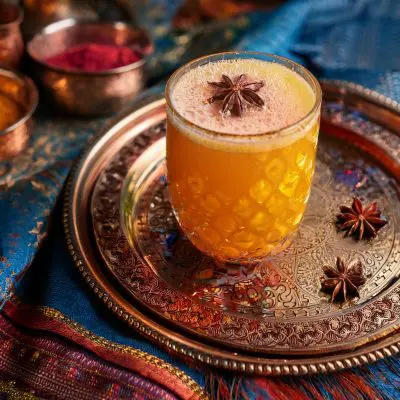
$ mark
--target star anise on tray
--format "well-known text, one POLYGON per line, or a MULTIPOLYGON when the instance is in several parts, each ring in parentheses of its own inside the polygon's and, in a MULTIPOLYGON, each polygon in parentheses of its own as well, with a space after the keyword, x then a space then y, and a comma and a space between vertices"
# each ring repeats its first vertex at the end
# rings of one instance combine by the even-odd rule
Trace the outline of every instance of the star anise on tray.
POLYGON ((208 99, 208 103, 212 103, 219 100, 223 101, 221 110, 223 114, 229 113, 240 117, 244 110, 244 105, 246 104, 260 108, 264 107, 264 101, 256 92, 260 90, 260 88, 264 86, 264 82, 250 82, 246 81, 246 75, 242 74, 232 80, 231 78, 223 74, 222 77, 222 81, 218 82, 208 82, 208 84, 215 88, 216 92, 212 97, 208 99))
POLYGON ((331 302, 333 302, 337 299, 340 298, 347 302, 347 296, 349 295, 353 297, 355 296, 359 297, 358 287, 363 285, 367 281, 364 275, 362 263, 358 260, 352 260, 347 266, 340 257, 337 257, 336 268, 329 266, 324 266, 323 269, 325 277, 321 277, 321 289, 326 292, 331 292, 331 302))
POLYGON ((340 214, 337 215, 337 224, 340 230, 347 231, 345 235, 356 235, 358 239, 375 237, 378 231, 387 224, 387 220, 381 219, 381 212, 378 207, 377 202, 373 202, 364 208, 361 202, 358 198, 354 198, 351 207, 343 206, 340 207, 340 214))

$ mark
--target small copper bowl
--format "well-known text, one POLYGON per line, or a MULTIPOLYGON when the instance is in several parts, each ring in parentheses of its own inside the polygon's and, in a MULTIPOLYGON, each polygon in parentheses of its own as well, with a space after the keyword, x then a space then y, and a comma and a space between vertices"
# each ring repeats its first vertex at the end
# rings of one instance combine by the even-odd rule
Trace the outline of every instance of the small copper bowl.
POLYGON ((0 94, 5 96, 18 106, 21 115, 19 119, 15 121, 12 125, 0 131, 0 162, 8 159, 18 154, 26 147, 31 133, 32 121, 32 116, 38 104, 38 92, 33 82, 27 77, 19 73, 13 72, 9 70, 0 69, 0 94))
POLYGON ((153 52, 153 46, 146 32, 122 22, 115 23, 92 21, 80 21, 73 19, 67 19, 49 25, 33 37, 27 46, 27 52, 34 61, 36 68, 37 76, 46 92, 54 103, 67 112, 78 115, 93 116, 105 115, 119 111, 126 105, 141 91, 145 84, 144 67, 148 57, 153 52), (49 65, 44 60, 73 46, 89 42, 131 47, 140 50, 142 58, 136 62, 122 67, 100 72, 88 72, 63 69, 49 65))
POLYGON ((15 5, 0 0, 0 67, 7 68, 12 68, 14 69, 18 67, 23 54, 24 46, 20 26, 23 19, 23 12, 21 8, 15 5))

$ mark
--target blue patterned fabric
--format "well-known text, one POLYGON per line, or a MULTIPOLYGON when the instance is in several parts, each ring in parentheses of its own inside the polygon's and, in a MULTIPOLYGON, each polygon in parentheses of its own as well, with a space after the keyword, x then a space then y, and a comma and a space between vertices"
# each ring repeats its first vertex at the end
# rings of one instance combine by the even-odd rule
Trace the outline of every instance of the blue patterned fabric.
MULTIPOLYGON (((235 48, 268 52, 286 56, 305 64, 319 76, 354 81, 400 101, 400 1, 370 0, 296 0, 287 2, 274 12, 258 11, 221 21, 204 23, 184 32, 171 31, 170 21, 183 1, 152 0, 134 2, 142 23, 153 35, 157 51, 150 61, 150 82, 162 80, 175 68, 190 59, 207 53, 235 48)), ((201 374, 175 361, 167 354, 126 329, 106 312, 85 287, 74 268, 63 242, 59 210, 53 211, 70 167, 88 139, 102 126, 107 119, 88 120, 62 116, 44 103, 35 116, 35 129, 29 149, 11 161, 0 163, 0 299, 4 300, 13 289, 27 301, 54 307, 92 331, 111 340, 139 348, 175 363, 203 384, 204 380, 201 374), (27 274, 21 279, 47 235, 49 239, 27 274)))
POLYGON ((20 279, 24 271, 30 264, 44 238, 47 237, 49 217, 62 188, 65 179, 74 160, 88 139, 102 124, 102 120, 75 120, 72 124, 70 119, 41 107, 35 117, 35 125, 32 139, 28 149, 24 153, 10 161, 0 163, 0 305, 20 279))

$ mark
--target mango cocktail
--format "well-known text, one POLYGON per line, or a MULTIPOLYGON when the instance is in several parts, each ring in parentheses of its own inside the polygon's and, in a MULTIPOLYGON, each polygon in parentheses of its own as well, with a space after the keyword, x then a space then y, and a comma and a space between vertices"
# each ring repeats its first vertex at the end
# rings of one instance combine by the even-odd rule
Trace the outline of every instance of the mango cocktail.
POLYGON ((199 59, 179 69, 169 80, 166 91, 167 101, 167 163, 169 190, 172 204, 181 228, 194 245, 203 252, 221 261, 234 262, 249 262, 260 259, 272 252, 278 252, 289 243, 301 221, 308 201, 315 165, 316 149, 318 138, 321 92, 317 81, 306 69, 286 59, 258 53, 224 53, 199 59))

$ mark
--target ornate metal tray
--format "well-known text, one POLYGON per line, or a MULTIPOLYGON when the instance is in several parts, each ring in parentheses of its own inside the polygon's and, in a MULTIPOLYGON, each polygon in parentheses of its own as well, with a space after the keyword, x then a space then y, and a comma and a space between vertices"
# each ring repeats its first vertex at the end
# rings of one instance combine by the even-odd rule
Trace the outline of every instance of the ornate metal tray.
POLYGON ((64 220, 68 246, 78 267, 88 284, 109 309, 145 336, 184 358, 227 369, 260 374, 303 374, 331 371, 366 363, 398 352, 400 345, 400 209, 400 106, 387 98, 356 85, 327 81, 322 84, 325 96, 316 174, 307 212, 295 241, 280 255, 270 257, 250 271, 243 268, 223 269, 197 251, 179 231, 168 201, 165 177, 165 118, 164 99, 149 98, 108 126, 87 150, 71 175, 67 187, 64 220), (378 200, 389 223, 373 242, 357 242, 337 232, 333 219, 341 203, 350 203, 354 194, 366 201, 378 200), (337 255, 349 260, 358 257, 366 267, 367 283, 362 287, 359 298, 342 305, 329 303, 329 297, 320 292, 319 278, 324 264, 333 264, 337 255), (135 232, 127 237, 123 232, 135 232))

